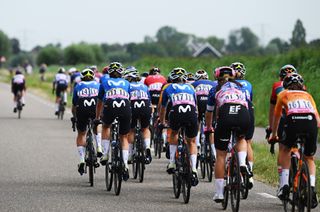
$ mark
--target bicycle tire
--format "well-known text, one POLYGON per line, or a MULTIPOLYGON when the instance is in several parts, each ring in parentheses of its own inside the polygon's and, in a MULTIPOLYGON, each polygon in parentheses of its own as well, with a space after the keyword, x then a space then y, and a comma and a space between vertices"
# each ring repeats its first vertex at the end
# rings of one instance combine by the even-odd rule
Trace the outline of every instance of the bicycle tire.
POLYGON ((204 162, 201 158, 200 162, 200 166, 201 174, 202 179, 205 179, 206 175, 206 165, 205 160, 204 162))
POLYGON ((232 156, 230 164, 231 164, 230 171, 230 179, 231 183, 230 192, 230 196, 232 211, 239 211, 240 201, 241 179, 240 172, 240 168, 238 156, 237 152, 234 149, 234 152, 232 156))
POLYGON ((142 183, 144 178, 144 169, 145 171, 144 157, 142 156, 141 160, 138 165, 139 169, 138 167, 139 181, 141 183, 142 183))
POLYGON ((229 185, 230 181, 229 183, 227 179, 226 184, 226 186, 224 188, 224 194, 223 192, 224 196, 224 199, 221 204, 222 204, 222 209, 225 210, 226 210, 228 203, 229 193, 229 189, 230 183, 229 185))
POLYGON ((158 138, 155 134, 154 139, 154 154, 156 158, 158 154, 158 138))
POLYGON ((113 180, 113 176, 111 168, 109 163, 107 162, 105 169, 105 180, 107 192, 108 190, 109 192, 112 188, 113 180))
POLYGON ((158 152, 158 159, 162 158, 161 157, 162 150, 163 146, 162 138, 159 138, 158 141, 158 150, 157 148, 158 152))
POLYGON ((114 177, 113 175, 114 179, 114 191, 117 196, 120 194, 122 181, 122 174, 120 172, 122 171, 118 170, 114 170, 116 171, 113 173, 114 177))
POLYGON ((21 110, 18 110, 18 119, 21 119, 21 110))
POLYGON ((292 205, 292 211, 296 210, 295 209, 295 206, 297 206, 298 211, 301 212, 305 211, 310 211, 311 209, 311 199, 312 201, 311 193, 310 176, 308 167, 305 161, 303 161, 302 164, 299 174, 298 179, 298 185, 297 189, 294 193, 293 203, 297 203, 297 205, 295 204, 292 205))
POLYGON ((132 164, 132 169, 133 179, 137 179, 138 173, 138 165, 137 164, 138 162, 136 158, 134 158, 132 164))
POLYGON ((206 164, 207 177, 209 182, 212 182, 213 174, 213 166, 212 162, 213 158, 210 147, 205 149, 209 150, 207 151, 206 164))
POLYGON ((88 164, 89 170, 89 182, 91 187, 95 186, 94 185, 94 166, 93 155, 92 155, 93 153, 89 150, 88 164))
POLYGON ((173 180, 173 189, 175 198, 178 199, 180 197, 181 189, 181 179, 175 172, 172 176, 173 180))
POLYGON ((182 189, 183 199, 185 204, 187 204, 188 203, 190 199, 191 181, 191 170, 190 155, 187 146, 184 148, 185 150, 184 154, 182 158, 183 158, 182 165, 183 163, 183 172, 181 185, 182 189))
MULTIPOLYGON (((243 199, 247 199, 249 192, 248 185, 249 187, 249 179, 247 175, 242 175, 242 182, 241 189, 240 194, 241 192, 241 198, 243 199)), ((246 166, 249 167, 248 161, 246 157, 246 166)))

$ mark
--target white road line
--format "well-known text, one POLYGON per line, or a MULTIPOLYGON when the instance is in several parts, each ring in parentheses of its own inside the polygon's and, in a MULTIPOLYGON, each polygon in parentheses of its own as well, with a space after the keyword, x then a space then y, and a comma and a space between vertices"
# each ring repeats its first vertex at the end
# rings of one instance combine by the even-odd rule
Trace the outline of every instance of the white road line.
POLYGON ((273 199, 277 199, 277 197, 269 194, 267 193, 256 193, 266 198, 273 199))

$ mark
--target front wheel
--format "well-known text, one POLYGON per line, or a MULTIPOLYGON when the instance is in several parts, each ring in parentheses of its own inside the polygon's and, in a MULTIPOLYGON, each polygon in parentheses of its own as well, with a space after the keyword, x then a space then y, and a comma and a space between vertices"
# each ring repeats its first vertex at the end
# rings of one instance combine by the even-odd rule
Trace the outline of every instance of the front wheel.
POLYGON ((105 169, 105 180, 107 191, 110 191, 112 187, 113 179, 113 175, 111 169, 111 165, 107 162, 105 169))
POLYGON ((231 160, 230 175, 230 191, 232 211, 239 211, 240 199, 241 181, 240 168, 239 164, 238 155, 236 151, 235 151, 232 156, 231 160))
POLYGON ((172 176, 173 180, 173 189, 175 198, 177 198, 178 199, 180 195, 181 191, 181 180, 180 176, 178 176, 175 172, 172 176))
POLYGON ((116 195, 119 195, 121 190, 122 179, 122 175, 120 170, 115 170, 114 174, 113 172, 114 182, 114 191, 116 195))

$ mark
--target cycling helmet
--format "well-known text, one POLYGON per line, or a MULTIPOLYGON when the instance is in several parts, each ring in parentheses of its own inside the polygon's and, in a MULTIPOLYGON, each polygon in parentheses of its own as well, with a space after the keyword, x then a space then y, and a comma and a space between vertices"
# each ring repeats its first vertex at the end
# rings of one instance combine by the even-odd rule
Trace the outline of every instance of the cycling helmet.
POLYGON ((65 69, 62 67, 61 66, 58 70, 58 73, 65 73, 65 69))
POLYGON ((204 79, 208 79, 208 75, 206 71, 202 69, 200 69, 196 71, 195 75, 195 79, 197 80, 204 79))
POLYGON ((15 72, 15 76, 16 75, 22 74, 22 73, 18 68, 15 72))
POLYGON ((104 74, 108 74, 109 66, 105 66, 102 70, 103 75, 104 74))
POLYGON ((88 68, 85 69, 81 71, 81 75, 79 76, 81 76, 81 80, 93 80, 95 78, 95 74, 94 71, 88 68))
POLYGON ((72 74, 78 70, 74 67, 71 67, 68 71, 69 74, 72 74))
POLYGON ((186 74, 187 81, 194 81, 195 79, 195 77, 193 73, 190 72, 186 74))
POLYGON ((137 69, 133 66, 128 66, 125 71, 127 72, 128 71, 137 71, 137 69))
POLYGON ((138 79, 139 82, 140 77, 138 71, 129 71, 124 74, 124 78, 130 82, 134 80, 132 79, 138 79))
POLYGON ((176 67, 178 68, 175 68, 170 72, 168 78, 171 79, 169 80, 173 82, 178 79, 182 79, 182 80, 186 81, 186 74, 187 74, 186 70, 180 67, 176 67))
POLYGON ((246 69, 244 65, 245 64, 243 64, 239 62, 235 62, 230 65, 230 66, 235 72, 240 74, 239 78, 244 78, 244 77, 246 73, 246 69))
POLYGON ((108 74, 110 74, 114 72, 116 72, 120 74, 121 76, 123 72, 123 68, 121 63, 117 62, 113 62, 111 63, 110 63, 108 71, 108 74))
POLYGON ((217 79, 234 78, 236 74, 234 70, 228 66, 222 66, 224 67, 219 67, 215 69, 215 78, 217 79))
POLYGON ((161 72, 160 68, 156 67, 154 67, 149 70, 149 75, 154 75, 156 73, 160 73, 161 72))
POLYGON ((283 81, 283 86, 286 90, 291 84, 296 83, 301 84, 299 85, 303 86, 304 81, 301 75, 300 75, 296 73, 294 73, 286 75, 283 81))
POLYGON ((89 66, 88 68, 95 72, 99 71, 98 70, 97 66, 95 65, 91 65, 93 66, 89 66))
POLYGON ((147 72, 145 72, 140 75, 143 77, 148 77, 149 73, 147 72))
POLYGON ((295 67, 293 65, 287 64, 288 65, 284 65, 280 70, 279 77, 283 79, 287 74, 293 73, 297 73, 297 71, 295 67))

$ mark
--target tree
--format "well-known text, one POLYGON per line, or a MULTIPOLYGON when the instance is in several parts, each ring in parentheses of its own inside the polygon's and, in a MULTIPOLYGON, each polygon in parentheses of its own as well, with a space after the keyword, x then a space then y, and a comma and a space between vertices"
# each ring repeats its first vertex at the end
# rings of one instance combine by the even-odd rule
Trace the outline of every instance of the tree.
POLYGON ((8 58, 11 52, 11 45, 10 41, 8 37, 4 32, 0 30, 0 57, 3 56, 7 57, 8 58))
POLYGON ((305 28, 304 28, 301 20, 299 19, 298 19, 294 27, 294 29, 292 33, 291 44, 292 46, 296 47, 300 47, 306 44, 306 33, 305 28))
POLYGON ((18 39, 14 38, 13 37, 10 41, 11 45, 11 50, 13 54, 16 54, 20 53, 21 49, 20 48, 20 44, 18 39))
POLYGON ((37 57, 37 64, 39 65, 43 63, 45 63, 48 65, 57 64, 61 64, 61 62, 63 59, 63 53, 61 49, 57 47, 52 46, 48 46, 43 48, 39 51, 39 53, 37 57))
POLYGON ((241 29, 232 31, 229 36, 229 41, 226 47, 227 51, 231 53, 235 53, 254 54, 259 54, 260 50, 259 45, 259 40, 257 36, 247 27, 242 27, 241 29))
POLYGON ((103 52, 100 45, 88 44, 84 42, 80 42, 82 43, 71 45, 65 48, 64 52, 65 62, 68 64, 74 65, 82 63, 89 64, 95 64, 100 63, 104 61, 104 57, 103 52))
POLYGON ((275 38, 271 40, 267 46, 266 49, 269 48, 276 48, 278 49, 278 53, 284 53, 288 51, 290 47, 289 43, 279 38, 275 38))

